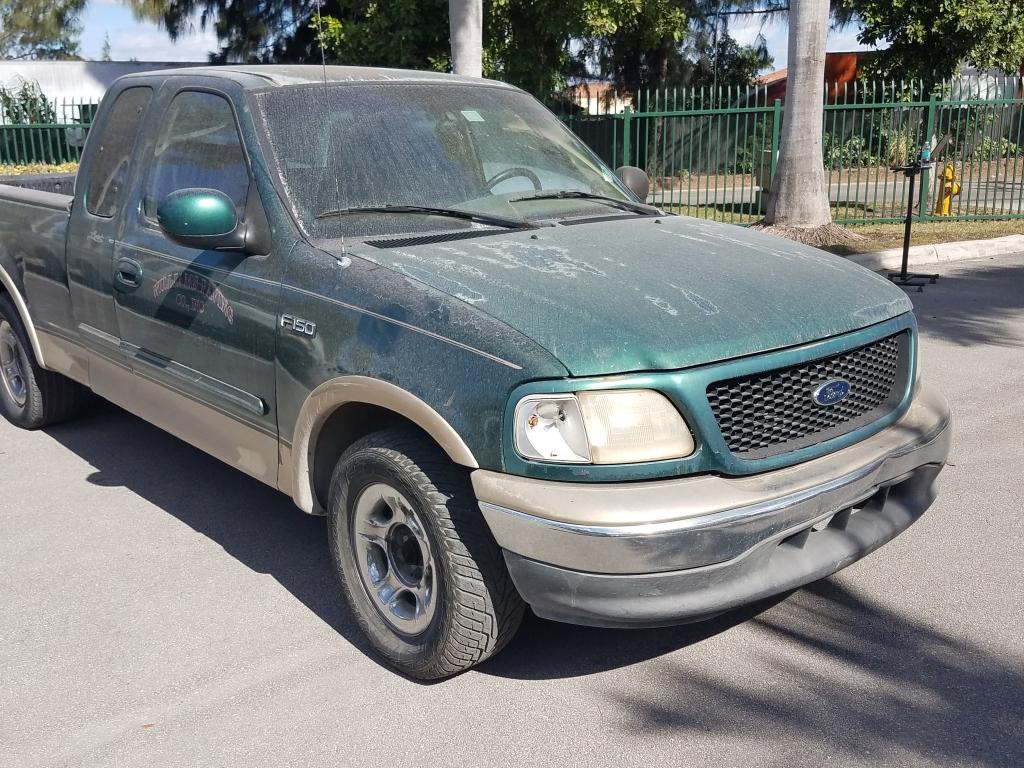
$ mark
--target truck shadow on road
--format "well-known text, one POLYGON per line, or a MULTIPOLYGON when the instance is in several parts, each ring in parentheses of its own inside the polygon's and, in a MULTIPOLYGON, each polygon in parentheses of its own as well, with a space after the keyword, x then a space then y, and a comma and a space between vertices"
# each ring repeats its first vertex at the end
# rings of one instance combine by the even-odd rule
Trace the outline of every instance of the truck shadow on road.
POLYGON ((223 547, 224 551, 255 572, 271 575, 296 598, 350 642, 369 654, 369 649, 344 609, 327 547, 325 518, 307 515, 296 508, 290 498, 109 403, 97 399, 88 414, 72 423, 46 428, 46 433, 95 468, 86 480, 96 485, 126 488, 223 547))
MULTIPOLYGON (((656 674, 640 673, 658 685, 615 686, 603 692, 616 712, 628 713, 631 725, 642 730, 755 743, 768 738, 784 746, 817 740, 819 764, 1022 766, 1024 761, 1024 669, 975 642, 962 641, 858 595, 838 576, 815 583, 771 604, 728 614, 710 622, 672 629, 625 631, 578 628, 533 620, 502 655, 482 666, 480 671, 504 677, 552 679, 601 671, 678 650, 671 660, 660 661, 656 674), (711 654, 689 646, 730 628, 749 618, 739 654, 735 644, 718 644, 711 654)), ((791 753, 777 765, 793 765, 791 753)))
MULTIPOLYGON (((325 519, 301 513, 289 498, 107 402, 98 401, 89 414, 73 423, 47 428, 47 434, 85 460, 95 469, 86 479, 95 485, 124 487, 220 545, 224 551, 254 571, 270 575, 315 614, 363 652, 374 658, 342 601, 327 547, 325 519)), ((572 627, 528 617, 519 636, 502 658, 481 668, 486 673, 512 677, 570 677, 633 664, 700 641, 751 618, 770 602, 728 613, 712 621, 679 628, 628 632, 629 642, 622 642, 626 632, 572 627), (584 652, 564 653, 580 636, 586 638, 584 652)))
MULTIPOLYGON (((782 740, 820 733, 823 761, 828 753, 862 756, 867 764, 897 748, 903 754, 984 765, 1021 765, 1024 754, 1024 672, 980 645, 961 641, 856 595, 840 578, 820 582, 791 595, 726 614, 707 622, 673 628, 625 631, 572 627, 528 617, 520 634, 500 656, 469 673, 519 680, 565 679, 614 670, 673 653, 673 659, 659 662, 659 692, 616 688, 608 695, 644 728, 758 739, 770 733, 782 740), (746 621, 742 629, 773 652, 745 659, 765 664, 754 673, 768 677, 771 684, 751 685, 742 672, 744 659, 722 658, 710 666, 699 644, 746 621)), ((372 655, 341 602, 326 545, 325 521, 299 512, 286 497, 113 406, 101 403, 81 421, 48 429, 47 434, 94 466, 89 483, 127 488, 210 539, 247 567, 273 577, 316 616, 367 655, 372 655)))
POLYGON ((756 631, 774 651, 765 655, 766 677, 775 681, 767 687, 713 668, 691 666, 668 682, 674 695, 656 700, 622 692, 618 701, 653 728, 679 732, 719 733, 732 739, 755 739, 769 733, 780 742, 817 733, 822 764, 846 754, 862 765, 909 765, 930 764, 1008 766, 1024 766, 1024 671, 976 642, 962 641, 857 595, 839 577, 812 584, 754 621, 756 631), (682 706, 664 706, 667 700, 686 703, 682 706))

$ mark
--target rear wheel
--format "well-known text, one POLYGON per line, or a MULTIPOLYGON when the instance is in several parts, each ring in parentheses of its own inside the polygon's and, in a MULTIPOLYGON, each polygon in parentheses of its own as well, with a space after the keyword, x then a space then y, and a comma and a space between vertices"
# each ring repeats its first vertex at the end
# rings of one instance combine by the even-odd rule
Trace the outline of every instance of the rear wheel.
POLYGON ((394 667, 414 678, 433 679, 454 675, 497 653, 515 635, 525 607, 511 582, 500 551, 478 509, 466 471, 452 464, 433 444, 411 431, 390 430, 373 434, 352 445, 340 459, 333 476, 329 504, 331 550, 346 597, 357 622, 379 654, 394 667))
POLYGON ((16 426, 27 429, 35 429, 68 419, 77 413, 81 404, 83 392, 79 385, 66 377, 43 369, 37 361, 18 313, 8 294, 0 294, 0 415, 16 426))

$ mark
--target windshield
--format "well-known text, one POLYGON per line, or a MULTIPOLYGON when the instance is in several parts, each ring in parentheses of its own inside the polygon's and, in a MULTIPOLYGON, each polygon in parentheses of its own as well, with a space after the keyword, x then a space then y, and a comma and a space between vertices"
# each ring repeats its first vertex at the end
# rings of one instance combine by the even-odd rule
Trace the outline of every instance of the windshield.
POLYGON ((486 221, 422 211, 361 211, 352 209, 392 206, 446 208, 520 222, 599 213, 619 214, 623 212, 593 199, 523 199, 546 192, 572 190, 629 202, 630 198, 613 175, 559 120, 529 95, 511 89, 484 85, 371 83, 288 87, 259 92, 254 98, 277 173, 294 214, 307 234, 316 239, 461 229, 488 225, 486 221))

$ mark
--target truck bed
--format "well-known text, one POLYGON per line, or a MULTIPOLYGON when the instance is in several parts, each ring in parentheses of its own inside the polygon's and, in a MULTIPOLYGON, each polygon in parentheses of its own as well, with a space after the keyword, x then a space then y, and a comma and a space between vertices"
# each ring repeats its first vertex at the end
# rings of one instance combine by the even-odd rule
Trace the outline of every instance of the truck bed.
POLYGON ((66 239, 70 205, 73 199, 71 195, 9 185, 0 185, 0 265, 6 277, 27 302, 37 331, 48 331, 64 336, 77 335, 77 329, 72 317, 70 295, 67 278, 66 239))
POLYGON ((42 174, 0 175, 0 185, 7 185, 21 188, 67 195, 73 195, 74 192, 76 173, 48 173, 42 174))

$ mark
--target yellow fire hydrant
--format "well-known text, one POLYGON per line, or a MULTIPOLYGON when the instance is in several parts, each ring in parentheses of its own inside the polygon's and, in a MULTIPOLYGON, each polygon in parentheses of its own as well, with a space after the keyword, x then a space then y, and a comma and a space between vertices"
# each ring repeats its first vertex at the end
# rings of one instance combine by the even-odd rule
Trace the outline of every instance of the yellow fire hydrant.
POLYGON ((951 162, 946 164, 943 175, 943 181, 941 191, 938 199, 935 205, 934 214, 938 215, 947 216, 951 215, 951 206, 952 198, 960 194, 961 190, 961 185, 956 179, 954 166, 951 162))

